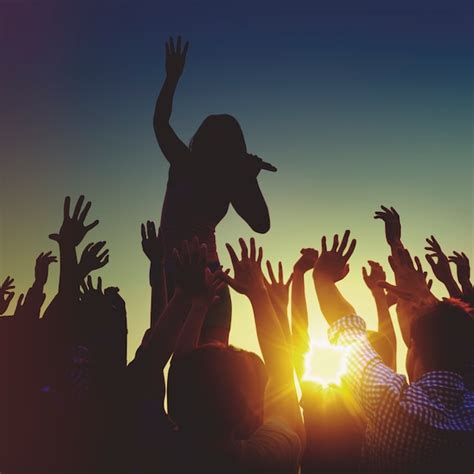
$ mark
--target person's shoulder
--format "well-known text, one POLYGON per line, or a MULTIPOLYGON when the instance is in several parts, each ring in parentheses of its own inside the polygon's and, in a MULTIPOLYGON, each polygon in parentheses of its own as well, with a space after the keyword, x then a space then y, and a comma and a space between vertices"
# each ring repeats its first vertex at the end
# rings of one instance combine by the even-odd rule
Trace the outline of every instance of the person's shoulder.
POLYGON ((270 418, 263 424, 257 429, 253 436, 266 436, 284 438, 293 441, 300 438, 296 434, 287 424, 284 420, 277 417, 270 418))
POLYGON ((170 162, 169 171, 169 177, 190 176, 195 176, 201 172, 201 168, 195 159, 191 159, 191 153, 184 158, 170 162))
POLYGON ((241 457, 241 461, 246 468, 252 469, 256 472, 295 472, 298 466, 301 453, 301 442, 298 436, 284 421, 277 418, 272 418, 267 421, 255 431, 249 439, 242 442, 241 457))

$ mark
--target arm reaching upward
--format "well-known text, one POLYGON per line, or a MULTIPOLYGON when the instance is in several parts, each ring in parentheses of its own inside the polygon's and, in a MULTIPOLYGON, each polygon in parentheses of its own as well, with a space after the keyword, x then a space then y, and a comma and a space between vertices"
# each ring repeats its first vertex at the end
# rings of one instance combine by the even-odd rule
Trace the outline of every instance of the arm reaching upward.
POLYGON ((426 259, 430 265, 437 279, 443 283, 451 297, 459 298, 461 296, 461 292, 452 274, 448 258, 442 250, 440 245, 434 236, 426 239, 428 246, 424 249, 432 253, 426 255, 426 259))
POLYGON ((39 319, 40 317, 41 307, 45 298, 44 287, 48 279, 49 267, 51 264, 57 262, 57 258, 51 254, 51 251, 46 253, 41 253, 36 260, 35 269, 35 280, 32 286, 26 296, 25 304, 32 319, 39 319))
POLYGON ((8 308, 15 295, 14 290, 15 286, 13 285, 14 279, 8 276, 6 278, 0 287, 0 315, 4 314, 8 308))
POLYGON ((400 217, 397 211, 392 207, 390 209, 384 206, 381 206, 382 211, 376 211, 375 214, 374 219, 379 219, 383 221, 385 225, 385 231, 386 239, 392 251, 392 256, 396 252, 398 248, 404 248, 401 239, 401 226, 400 217))
POLYGON ((314 268, 318 257, 318 253, 315 249, 309 248, 301 249, 301 256, 295 264, 293 271, 293 276, 291 302, 291 310, 292 316, 291 320, 293 356, 295 371, 300 381, 304 373, 304 357, 310 347, 310 339, 308 329, 308 312, 305 291, 305 284, 304 277, 307 272, 314 268))
POLYGON ((64 200, 63 218, 63 222, 58 233, 50 234, 49 238, 59 243, 60 259, 60 272, 58 293, 46 310, 44 317, 46 319, 54 319, 63 315, 68 315, 68 319, 71 319, 75 313, 80 293, 80 271, 77 259, 76 248, 82 241, 87 233, 98 225, 99 221, 97 219, 88 225, 84 224, 91 206, 91 202, 87 202, 83 208, 84 196, 80 196, 71 215, 70 210, 71 199, 68 195, 64 200))
POLYGON ((457 276, 463 292, 465 295, 469 294, 472 290, 472 284, 470 280, 470 266, 469 259, 464 252, 460 253, 455 251, 454 252, 453 256, 449 257, 449 261, 455 263, 457 270, 457 276))
POLYGON ((203 277, 205 281, 205 285, 200 289, 198 293, 192 295, 190 311, 185 322, 176 346, 174 353, 176 357, 190 352, 199 346, 199 341, 201 336, 201 332, 203 324, 209 309, 212 305, 218 302, 219 298, 218 294, 224 285, 222 281, 214 276, 208 268, 205 268, 203 277))
POLYGON ((389 256, 389 262, 395 276, 396 285, 392 285, 386 282, 379 282, 379 285, 390 293, 396 295, 398 299, 397 310, 398 321, 404 342, 408 347, 411 341, 410 330, 412 321, 416 314, 418 306, 424 304, 428 304, 436 300, 430 290, 432 282, 431 280, 427 282, 427 273, 423 271, 422 265, 418 257, 414 258, 414 263, 408 250, 400 248, 393 256, 389 256))
POLYGON ((186 158, 189 153, 188 147, 181 141, 172 128, 170 124, 171 113, 172 113, 173 100, 177 85, 184 68, 186 56, 189 44, 187 41, 182 49, 181 44, 181 37, 178 35, 176 47, 172 37, 165 43, 166 57, 166 77, 156 103, 153 124, 156 137, 161 150, 165 157, 171 164, 179 162, 186 158))
POLYGON ((289 325, 287 308, 288 310, 289 294, 289 290, 293 275, 291 274, 286 282, 285 282, 283 274, 283 266, 281 262, 278 263, 278 280, 275 276, 271 262, 267 260, 266 264, 270 280, 264 279, 265 285, 276 314, 278 318, 288 344, 291 349, 291 333, 289 325))
POLYGON ((99 221, 97 220, 86 226, 85 221, 91 206, 91 202, 87 202, 83 209, 84 197, 80 195, 73 212, 70 216, 70 197, 65 197, 64 208, 64 218, 59 233, 52 234, 48 237, 59 244, 60 252, 60 269, 59 294, 66 294, 70 297, 78 299, 79 293, 79 286, 81 279, 77 259, 76 248, 82 241, 88 232, 98 225, 99 221))
POLYGON ((334 236, 332 249, 328 250, 326 243, 326 236, 322 238, 321 252, 313 270, 313 277, 317 295, 321 310, 329 325, 331 325, 344 316, 355 315, 355 311, 351 304, 344 298, 337 288, 335 283, 343 279, 349 272, 349 268, 348 261, 354 251, 356 244, 356 239, 352 240, 346 252, 350 232, 346 231, 340 244, 338 235, 334 236))
POLYGON ((293 376, 293 367, 291 357, 291 352, 266 288, 261 267, 261 263, 263 255, 261 247, 257 251, 253 237, 250 241, 250 251, 243 239, 239 239, 241 250, 241 258, 239 259, 233 248, 227 243, 227 248, 229 252, 234 270, 234 278, 222 272, 220 274, 221 278, 229 284, 236 291, 247 296, 252 306, 259 343, 269 376, 269 382, 266 390, 265 413, 266 418, 276 417, 284 420, 287 424, 299 437, 303 445, 305 437, 293 376))
POLYGON ((365 267, 362 268, 363 279, 373 296, 376 304, 378 321, 378 332, 383 335, 389 340, 393 350, 394 357, 390 368, 396 371, 396 349, 397 345, 395 332, 389 309, 389 305, 386 292, 378 283, 386 281, 386 276, 382 267, 379 263, 372 261, 368 261, 370 268, 370 275, 365 267))
POLYGON ((205 244, 200 245, 196 236, 190 242, 184 241, 181 250, 174 249, 174 256, 176 261, 177 273, 175 294, 161 316, 156 320, 152 332, 145 345, 147 350, 152 352, 153 363, 158 371, 162 371, 173 352, 178 348, 181 354, 197 346, 199 339, 201 327, 208 308, 215 300, 215 290, 220 288, 220 282, 211 282, 209 277, 206 273, 207 249, 205 244))
POLYGON ((163 237, 159 231, 157 234, 155 223, 151 221, 147 221, 147 223, 141 225, 142 247, 143 251, 149 260, 150 264, 149 278, 152 291, 151 304, 151 323, 150 327, 153 327, 158 318, 163 311, 167 304, 168 300, 164 262, 163 263, 165 252, 163 237))
POLYGON ((91 272, 99 269, 103 267, 108 264, 109 260, 109 250, 107 249, 103 250, 106 243, 105 241, 101 241, 96 243, 89 243, 84 249, 81 256, 79 263, 79 268, 80 280, 83 281, 91 272))

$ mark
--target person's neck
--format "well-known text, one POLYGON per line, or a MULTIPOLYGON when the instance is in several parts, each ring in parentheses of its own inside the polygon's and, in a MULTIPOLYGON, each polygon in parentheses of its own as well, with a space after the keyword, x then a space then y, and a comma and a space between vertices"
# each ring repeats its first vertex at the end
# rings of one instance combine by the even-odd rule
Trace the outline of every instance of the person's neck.
POLYGON ((419 380, 425 376, 430 373, 437 372, 450 372, 455 373, 461 376, 463 375, 461 371, 455 368, 449 367, 441 367, 435 366, 429 365, 431 366, 425 366, 417 367, 414 375, 413 382, 415 382, 419 380))

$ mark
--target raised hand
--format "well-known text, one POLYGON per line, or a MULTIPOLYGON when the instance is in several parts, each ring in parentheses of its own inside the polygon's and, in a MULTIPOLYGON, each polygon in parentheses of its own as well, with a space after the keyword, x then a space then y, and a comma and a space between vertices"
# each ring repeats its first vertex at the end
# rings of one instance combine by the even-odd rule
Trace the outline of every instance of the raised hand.
POLYGON ((423 304, 432 302, 436 300, 430 290, 432 282, 426 282, 427 274, 423 270, 419 257, 415 257, 414 263, 408 250, 404 249, 398 249, 393 256, 389 256, 389 262, 391 267, 394 272, 396 281, 396 285, 392 285, 386 282, 380 282, 379 285, 395 295, 399 298, 415 303, 423 304))
POLYGON ((69 196, 66 196, 64 204, 64 213, 63 222, 59 233, 50 234, 49 238, 63 245, 71 246, 75 247, 80 244, 87 233, 92 229, 98 225, 99 221, 97 220, 88 225, 84 223, 91 206, 91 202, 87 202, 83 209, 84 196, 80 196, 74 209, 72 216, 70 214, 70 205, 71 201, 69 196))
POLYGON ((218 302, 220 298, 219 294, 223 289, 225 287, 225 283, 215 274, 211 272, 209 268, 205 268, 205 285, 203 291, 198 295, 194 298, 194 302, 198 301, 208 307, 210 307, 218 302))
POLYGON ((195 236, 190 242, 186 241, 182 242, 181 250, 174 249, 173 254, 175 259, 177 276, 176 277, 176 284, 178 289, 191 298, 201 295, 206 291, 206 273, 205 271, 207 263, 207 245, 199 243, 199 239, 195 236))
POLYGON ((89 243, 84 249, 81 255, 79 263, 80 276, 82 280, 90 273, 95 270, 102 268, 109 263, 109 249, 102 250, 107 242, 101 241, 96 243, 89 243))
POLYGON ((392 206, 390 209, 384 206, 381 206, 382 211, 376 211, 375 214, 374 219, 379 219, 383 221, 385 225, 385 229, 386 239, 390 247, 397 247, 401 246, 401 228, 400 217, 396 210, 392 206))
POLYGON ((165 43, 166 59, 166 73, 168 77, 173 79, 178 80, 183 72, 187 53, 189 45, 187 40, 182 48, 182 39, 180 35, 177 38, 176 46, 172 37, 165 43))
POLYGON ((15 308, 14 317, 19 318, 25 316, 25 304, 26 302, 24 293, 21 293, 18 298, 17 303, 15 308))
POLYGON ((320 279, 327 280, 335 283, 343 279, 349 272, 349 268, 348 261, 352 255, 356 246, 356 239, 352 240, 348 248, 347 247, 349 241, 350 231, 346 230, 339 245, 339 236, 336 234, 333 239, 333 246, 329 251, 327 248, 326 241, 326 237, 323 235, 321 246, 321 252, 314 267, 313 276, 315 280, 320 279))
POLYGON ((430 290, 432 281, 426 281, 427 273, 423 271, 421 263, 418 257, 415 257, 415 265, 407 249, 399 248, 389 258, 390 265, 395 275, 396 284, 392 285, 386 282, 381 282, 380 286, 386 289, 389 295, 397 299, 397 312, 398 320, 402 336, 406 345, 409 346, 411 339, 410 333, 411 323, 414 317, 418 315, 421 308, 436 302, 436 299, 430 290))
POLYGON ((371 292, 375 295, 381 293, 384 295, 386 302, 388 308, 396 304, 399 298, 392 292, 386 292, 378 283, 386 281, 386 275, 384 270, 382 266, 377 262, 372 261, 368 261, 370 268, 371 272, 369 275, 365 267, 362 268, 362 272, 364 281, 371 292))
POLYGON ((275 278, 274 272, 270 261, 267 260, 266 264, 270 280, 270 281, 264 279, 265 284, 272 303, 278 315, 280 312, 286 314, 289 298, 289 290, 291 282, 293 278, 293 274, 291 274, 286 282, 285 282, 283 274, 283 266, 281 262, 278 262, 278 279, 275 278))
POLYGON ((470 264, 469 259, 464 252, 461 253, 454 251, 453 255, 448 258, 449 262, 455 263, 457 270, 457 276, 458 280, 461 285, 462 289, 465 294, 472 290, 472 285, 470 279, 470 264))
MULTIPOLYGON (((82 305, 86 308, 83 312, 90 324, 91 318, 93 318, 101 315, 101 313, 105 313, 109 304, 106 299, 102 285, 102 278, 98 276, 96 288, 94 285, 91 275, 88 275, 86 279, 80 284, 80 293, 79 297, 82 305)), ((97 320, 95 324, 99 324, 97 320)))
POLYGON ((263 251, 260 246, 257 251, 254 238, 250 238, 250 252, 244 239, 240 237, 239 242, 241 249, 241 259, 239 260, 234 249, 230 244, 226 244, 231 260, 233 266, 234 274, 233 278, 223 272, 218 273, 220 278, 231 286, 234 290, 251 298, 252 295, 263 291, 266 292, 266 288, 261 266, 263 255, 263 251))
POLYGON ((373 292, 380 291, 384 291, 377 283, 386 281, 386 275, 384 271, 382 266, 377 262, 368 260, 370 268, 370 274, 368 273, 366 268, 362 266, 362 272, 364 281, 369 289, 373 292))
POLYGON ((16 287, 12 284, 14 283, 14 279, 8 276, 4 281, 0 287, 0 315, 4 314, 7 310, 11 302, 15 295, 15 294, 12 290, 16 287))
POLYGON ((370 290, 374 299, 377 311, 378 328, 378 332, 386 337, 390 342, 390 344, 394 351, 394 356, 390 363, 391 369, 396 370, 396 352, 397 342, 394 328, 389 309, 396 301, 392 293, 385 292, 385 289, 380 286, 380 283, 386 281, 386 275, 382 266, 377 262, 369 260, 370 274, 364 266, 362 269, 363 279, 370 290))
POLYGON ((161 233, 157 232, 155 223, 152 221, 147 221, 146 225, 141 223, 142 250, 145 254, 152 263, 156 263, 160 264, 163 260, 165 252, 164 244, 163 239, 161 233))
POLYGON ((42 291, 38 292, 34 288, 30 288, 25 296, 24 294, 20 294, 19 299, 18 297, 16 308, 14 313, 14 317, 18 319, 29 320, 35 320, 39 318, 41 306, 43 305, 46 295, 42 291))
POLYGON ((97 282, 97 286, 95 289, 92 278, 90 275, 81 284, 81 301, 94 298, 95 299, 104 297, 104 293, 102 287, 102 281, 101 277, 98 277, 97 282))
POLYGON ((293 270, 295 272, 305 273, 308 271, 313 269, 319 256, 318 251, 312 248, 304 248, 300 250, 301 255, 297 261, 294 265, 293 270))
POLYGON ((46 253, 42 253, 38 256, 36 260, 35 271, 35 283, 42 287, 46 284, 48 277, 49 269, 49 265, 58 261, 56 256, 51 255, 52 251, 46 253))
POLYGON ((351 304, 343 297, 336 285, 336 283, 345 277, 349 271, 348 261, 353 253, 356 246, 356 239, 352 240, 348 247, 350 232, 348 229, 344 234, 339 245, 339 235, 334 236, 332 248, 328 251, 325 236, 322 239, 321 251, 314 267, 313 272, 313 279, 321 311, 327 322, 331 325, 341 317, 356 314, 355 310, 351 304))
POLYGON ((81 291, 80 298, 81 302, 85 303, 90 306, 86 312, 90 312, 89 316, 94 316, 102 311, 104 313, 103 318, 106 316, 105 311, 112 310, 126 316, 126 307, 125 302, 119 293, 120 289, 116 287, 108 287, 104 289, 101 277, 98 277, 96 288, 94 285, 91 275, 88 275, 86 279, 81 284, 81 291))
POLYGON ((434 274, 446 287, 451 297, 457 297, 461 295, 461 291, 455 281, 451 271, 448 258, 442 250, 440 245, 434 236, 426 239, 428 246, 424 249, 432 253, 425 255, 426 259, 430 265, 434 274))

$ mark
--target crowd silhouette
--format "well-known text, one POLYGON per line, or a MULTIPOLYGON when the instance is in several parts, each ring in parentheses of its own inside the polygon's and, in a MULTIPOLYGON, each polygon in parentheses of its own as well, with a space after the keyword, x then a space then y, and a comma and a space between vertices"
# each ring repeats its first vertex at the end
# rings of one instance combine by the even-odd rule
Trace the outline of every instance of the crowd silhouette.
POLYGON ((191 473, 470 472, 474 471, 474 297, 468 256, 459 250, 448 256, 433 235, 426 239, 426 260, 434 275, 446 287, 445 295, 434 295, 428 273, 402 242, 401 219, 395 208, 382 206, 373 216, 384 223, 393 284, 380 263, 370 260, 361 275, 373 297, 378 317, 378 331, 368 331, 364 320, 336 286, 347 277, 356 242, 348 230, 330 239, 323 237, 318 248, 303 248, 289 275, 280 263, 263 262, 264 252, 254 239, 238 239, 238 247, 226 244, 233 269, 223 269, 217 253, 215 230, 231 205, 255 233, 267 233, 270 228, 269 212, 257 180, 260 170, 275 172, 277 168, 248 152, 238 120, 229 115, 211 115, 204 120, 187 147, 170 126, 173 99, 189 46, 179 38, 166 42, 166 77, 156 104, 153 128, 159 145, 171 168, 159 227, 151 220, 141 225, 141 247, 149 261, 150 323, 132 361, 127 363, 127 311, 119 290, 91 277, 108 263, 109 255, 104 241, 87 243, 78 258, 78 248, 100 221, 90 219, 91 205, 82 195, 75 203, 65 197, 61 228, 49 236, 58 246, 58 259, 50 250, 37 256, 32 287, 15 299, 15 280, 7 275, 0 288, 0 428, 0 473, 191 473), (310 342, 305 276, 310 271, 321 311, 329 326, 329 342, 348 348, 347 370, 340 383, 325 387, 304 378, 304 361, 310 342), (262 357, 228 344, 232 319, 231 290, 246 296, 250 302, 262 357), (43 311, 49 266, 57 263, 60 267, 58 292, 43 311), (402 343, 407 346, 406 377, 397 373, 397 351, 402 343), (397 339, 391 313, 394 307, 403 341, 397 339))

